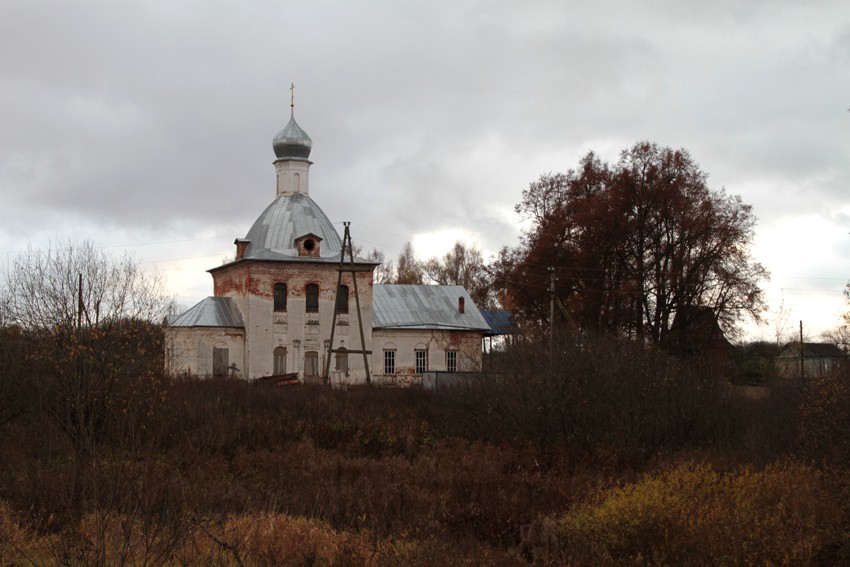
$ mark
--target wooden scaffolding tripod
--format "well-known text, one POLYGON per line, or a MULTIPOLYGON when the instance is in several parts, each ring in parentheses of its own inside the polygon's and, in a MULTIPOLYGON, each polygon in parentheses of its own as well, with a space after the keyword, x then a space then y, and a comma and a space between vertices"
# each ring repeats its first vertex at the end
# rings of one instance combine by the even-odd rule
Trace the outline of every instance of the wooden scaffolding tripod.
POLYGON ((334 310, 330 337, 323 375, 323 380, 327 385, 329 378, 331 355, 336 353, 355 354, 362 354, 367 385, 371 385, 371 377, 369 367, 368 356, 372 354, 372 350, 367 350, 365 340, 357 280, 357 273, 367 271, 364 266, 359 266, 354 263, 353 248, 350 233, 350 222, 346 221, 344 225, 344 235, 338 271, 338 279, 333 301, 334 310), (338 299, 342 282, 342 275, 345 272, 351 273, 353 285, 360 339, 360 350, 339 349, 333 347, 339 309, 338 299), (347 251, 350 259, 346 268, 345 256, 347 251))

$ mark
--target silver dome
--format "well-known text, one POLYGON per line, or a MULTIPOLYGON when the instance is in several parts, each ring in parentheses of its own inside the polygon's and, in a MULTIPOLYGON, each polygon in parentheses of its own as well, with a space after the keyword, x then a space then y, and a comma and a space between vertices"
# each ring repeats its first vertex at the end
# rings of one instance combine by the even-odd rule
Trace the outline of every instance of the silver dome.
POLYGON ((341 238, 323 211, 309 196, 302 194, 292 194, 278 197, 269 205, 257 219, 245 237, 250 243, 244 255, 244 259, 275 260, 285 260, 292 259, 315 261, 339 260, 342 246, 341 238), (316 258, 299 257, 295 239, 312 233, 322 239, 320 245, 320 256, 316 258))
POLYGON ((312 141, 308 134, 302 130, 295 120, 293 111, 289 123, 273 138, 273 148, 277 158, 301 159, 306 160, 310 155, 312 147, 312 141))

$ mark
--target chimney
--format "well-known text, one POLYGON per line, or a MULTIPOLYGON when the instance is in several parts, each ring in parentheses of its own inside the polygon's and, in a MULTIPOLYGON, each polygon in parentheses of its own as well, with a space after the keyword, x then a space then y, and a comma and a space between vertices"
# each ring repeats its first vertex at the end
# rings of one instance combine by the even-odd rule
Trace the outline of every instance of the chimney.
POLYGON ((237 238, 234 242, 236 246, 236 255, 235 260, 238 260, 244 257, 244 255, 250 243, 250 240, 242 239, 237 238))
POLYGON ((459 313, 463 314, 465 311, 465 300, 463 297, 459 297, 458 300, 458 309, 459 313))

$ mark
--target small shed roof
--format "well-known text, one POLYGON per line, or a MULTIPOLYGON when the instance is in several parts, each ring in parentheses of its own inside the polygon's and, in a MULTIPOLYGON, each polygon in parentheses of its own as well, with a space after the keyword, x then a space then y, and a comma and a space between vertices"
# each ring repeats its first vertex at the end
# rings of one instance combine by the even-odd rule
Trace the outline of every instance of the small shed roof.
POLYGON ((169 323, 171 327, 228 327, 243 328, 244 324, 236 303, 229 297, 207 297, 169 323))
POLYGON ((482 309, 480 312, 490 327, 490 331, 485 335, 490 336, 505 335, 513 333, 515 329, 513 323, 512 314, 509 310, 493 309, 482 309))
POLYGON ((489 331, 490 327, 466 291, 462 286, 412 285, 387 284, 373 286, 373 328, 459 330, 489 331), (459 298, 463 298, 464 312, 459 311, 459 298))

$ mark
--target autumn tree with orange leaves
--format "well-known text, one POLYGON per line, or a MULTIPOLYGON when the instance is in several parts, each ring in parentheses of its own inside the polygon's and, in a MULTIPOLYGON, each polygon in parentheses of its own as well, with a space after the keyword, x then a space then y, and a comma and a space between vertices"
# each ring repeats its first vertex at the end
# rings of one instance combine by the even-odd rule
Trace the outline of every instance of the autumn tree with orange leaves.
POLYGON ((496 283, 508 305, 532 321, 548 320, 550 266, 556 269, 556 296, 565 307, 572 325, 639 338, 658 344, 663 343, 677 313, 692 307, 711 307, 725 332, 732 332, 744 316, 758 317, 765 304, 759 283, 769 276, 764 267, 753 259, 749 251, 756 220, 751 207, 735 196, 707 187, 707 177, 685 149, 662 148, 653 143, 640 142, 623 151, 614 165, 603 162, 592 151, 582 158, 577 169, 561 174, 546 174, 527 188, 515 210, 531 223, 518 248, 504 248, 492 267, 496 283))

